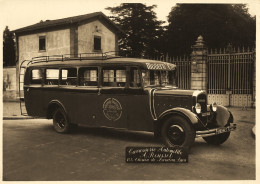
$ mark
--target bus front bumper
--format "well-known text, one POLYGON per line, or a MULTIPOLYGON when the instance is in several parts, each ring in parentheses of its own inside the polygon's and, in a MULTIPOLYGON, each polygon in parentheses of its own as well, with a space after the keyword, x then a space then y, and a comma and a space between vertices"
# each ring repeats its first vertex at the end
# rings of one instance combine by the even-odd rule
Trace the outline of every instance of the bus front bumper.
POLYGON ((199 137, 205 137, 212 136, 220 134, 227 132, 230 132, 235 130, 236 129, 236 125, 237 124, 233 123, 229 126, 225 127, 221 127, 207 130, 200 131, 196 131, 196 135, 197 139, 199 137))

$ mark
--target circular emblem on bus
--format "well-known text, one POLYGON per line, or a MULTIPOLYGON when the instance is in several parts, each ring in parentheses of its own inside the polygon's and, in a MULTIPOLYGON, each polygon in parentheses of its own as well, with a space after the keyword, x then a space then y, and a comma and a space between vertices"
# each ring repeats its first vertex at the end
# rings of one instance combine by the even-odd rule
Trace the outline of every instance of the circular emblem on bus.
POLYGON ((117 100, 113 98, 110 98, 106 99, 106 100, 103 105, 103 112, 107 119, 114 121, 118 120, 121 116, 122 112, 122 108, 120 102, 117 100))

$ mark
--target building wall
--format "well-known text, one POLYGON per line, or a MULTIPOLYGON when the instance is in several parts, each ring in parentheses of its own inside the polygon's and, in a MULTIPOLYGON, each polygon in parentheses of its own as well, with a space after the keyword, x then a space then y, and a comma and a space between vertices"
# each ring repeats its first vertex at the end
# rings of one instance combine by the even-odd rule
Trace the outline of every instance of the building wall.
POLYGON ((21 62, 24 60, 29 60, 33 57, 40 56, 52 55, 63 54, 70 54, 70 29, 65 29, 63 30, 59 30, 55 31, 45 32, 33 34, 22 36, 19 37, 19 62, 21 62), (39 51, 39 36, 45 36, 46 38, 46 51, 39 51))
POLYGON ((113 51, 117 50, 116 49, 116 35, 103 24, 99 21, 97 20, 86 24, 82 25, 78 27, 78 53, 85 53, 94 52, 94 36, 100 36, 101 38, 101 48, 102 52, 113 51))
MULTIPOLYGON (((19 67, 22 61, 26 60, 30 60, 34 57, 42 56, 59 55, 67 54, 76 55, 79 53, 87 53, 94 52, 94 36, 101 36, 101 46, 102 52, 111 51, 117 50, 117 38, 115 34, 103 24, 97 20, 95 21, 86 23, 82 25, 78 26, 74 25, 69 28, 65 29, 66 28, 53 31, 49 31, 32 34, 21 36, 18 37, 18 57, 19 63, 17 66, 16 81, 19 81, 19 67), (39 51, 39 36, 46 36, 46 51, 39 51)), ((20 83, 16 82, 16 88, 18 93, 20 83)), ((21 88, 22 91, 22 85, 21 88)))
POLYGON ((16 84, 16 67, 5 67, 7 68, 3 68, 3 100, 6 101, 10 101, 17 100, 18 94, 17 95, 16 84))

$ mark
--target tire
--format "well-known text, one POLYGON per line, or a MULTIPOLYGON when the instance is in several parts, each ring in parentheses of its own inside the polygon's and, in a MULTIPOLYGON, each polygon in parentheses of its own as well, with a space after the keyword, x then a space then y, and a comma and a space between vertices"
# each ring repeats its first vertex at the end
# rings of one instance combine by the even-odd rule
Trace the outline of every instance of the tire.
POLYGON ((204 140, 209 144, 216 145, 220 145, 224 143, 229 137, 230 136, 230 132, 225 132, 227 133, 224 133, 212 136, 207 137, 203 137, 204 140))
POLYGON ((56 132, 61 133, 68 133, 70 131, 71 127, 71 125, 69 121, 68 120, 67 114, 66 114, 62 108, 57 108, 53 114, 53 126, 56 132))
MULTIPOLYGON (((227 133, 224 133, 212 136, 207 137, 203 137, 204 140, 209 144, 216 145, 220 145, 224 143, 229 137, 230 136, 230 132, 225 132, 227 133)), ((227 127, 225 126, 230 126, 230 123, 228 123, 224 126, 227 127)), ((214 128, 218 128, 217 126, 213 126, 215 127, 211 127, 214 128)))
POLYGON ((193 128, 188 122, 187 120, 180 116, 172 116, 165 121, 162 127, 161 132, 162 139, 164 143, 167 147, 180 146, 188 150, 194 142, 195 138, 195 132, 193 128))
POLYGON ((157 126, 154 130, 154 138, 158 140, 162 139, 161 138, 161 129, 158 127, 157 126))

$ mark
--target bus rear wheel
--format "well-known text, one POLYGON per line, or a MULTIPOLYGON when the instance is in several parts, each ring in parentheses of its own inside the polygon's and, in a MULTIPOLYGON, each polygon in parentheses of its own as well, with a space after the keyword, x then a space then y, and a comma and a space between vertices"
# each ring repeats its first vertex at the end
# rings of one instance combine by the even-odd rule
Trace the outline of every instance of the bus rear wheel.
POLYGON ((71 127, 71 125, 68 119, 67 115, 64 111, 63 109, 59 108, 57 108, 53 114, 53 126, 56 132, 61 133, 68 133, 70 131, 71 127))

